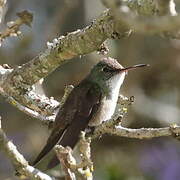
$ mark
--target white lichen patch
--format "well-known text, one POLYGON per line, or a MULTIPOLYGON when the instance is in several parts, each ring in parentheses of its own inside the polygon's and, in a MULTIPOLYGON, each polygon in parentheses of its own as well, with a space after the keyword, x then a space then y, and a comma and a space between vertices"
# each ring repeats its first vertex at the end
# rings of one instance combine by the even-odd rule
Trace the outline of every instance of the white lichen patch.
POLYGON ((50 49, 53 47, 53 43, 49 42, 45 43, 47 44, 47 48, 50 49))
POLYGON ((0 84, 1 84, 5 83, 3 82, 7 80, 6 79, 7 75, 11 73, 13 70, 14 69, 6 69, 2 66, 0 64, 0 84))
POLYGON ((66 37, 62 35, 62 36, 59 37, 58 40, 60 43, 60 40, 64 39, 66 37))
POLYGON ((47 110, 45 111, 51 112, 59 106, 59 102, 55 100, 52 98, 48 98, 47 96, 38 94, 37 93, 33 91, 29 91, 24 97, 28 100, 27 101, 31 103, 31 109, 32 107, 36 109, 37 109, 38 106, 41 110, 47 110))
POLYGON ((70 33, 70 34, 74 34, 73 35, 81 32, 80 28, 79 30, 78 28, 77 30, 70 33))
POLYGON ((3 75, 8 74, 14 70, 12 69, 5 69, 1 64, 0 66, 0 76, 3 75))
POLYGON ((61 36, 58 38, 53 39, 53 41, 51 42, 47 42, 47 48, 51 50, 52 49, 56 49, 60 43, 60 41, 66 36, 61 36))
POLYGON ((55 178, 52 178, 46 174, 45 174, 31 166, 27 166, 26 168, 26 172, 30 173, 28 174, 33 174, 36 179, 38 178, 42 180, 55 180, 55 178), (34 173, 35 172, 37 173, 34 173))
POLYGON ((10 140, 7 144, 7 147, 10 152, 8 153, 12 153, 14 156, 14 154, 17 156, 15 156, 18 162, 19 162, 24 165, 28 165, 27 161, 26 161, 22 155, 18 152, 16 147, 10 140))

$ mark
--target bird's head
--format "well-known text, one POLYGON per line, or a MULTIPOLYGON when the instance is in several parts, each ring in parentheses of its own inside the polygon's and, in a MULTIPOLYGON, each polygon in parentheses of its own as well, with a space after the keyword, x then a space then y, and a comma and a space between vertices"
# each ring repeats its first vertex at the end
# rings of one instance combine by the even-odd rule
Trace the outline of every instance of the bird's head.
POLYGON ((143 67, 148 65, 144 64, 135 65, 130 67, 125 68, 121 65, 119 64, 117 60, 109 57, 108 58, 104 58, 92 68, 92 69, 89 76, 90 76, 91 80, 95 82, 100 84, 101 85, 120 85, 123 83, 125 76, 129 70, 135 69, 139 67, 143 67))

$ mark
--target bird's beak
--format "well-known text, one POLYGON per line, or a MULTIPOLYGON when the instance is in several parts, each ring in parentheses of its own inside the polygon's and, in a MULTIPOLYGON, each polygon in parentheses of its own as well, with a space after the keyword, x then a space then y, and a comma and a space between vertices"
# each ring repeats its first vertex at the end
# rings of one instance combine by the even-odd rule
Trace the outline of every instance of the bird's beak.
POLYGON ((142 67, 151 66, 148 64, 137 64, 139 65, 135 65, 130 67, 124 68, 119 70, 119 72, 126 72, 126 73, 130 70, 136 69, 137 68, 142 67))

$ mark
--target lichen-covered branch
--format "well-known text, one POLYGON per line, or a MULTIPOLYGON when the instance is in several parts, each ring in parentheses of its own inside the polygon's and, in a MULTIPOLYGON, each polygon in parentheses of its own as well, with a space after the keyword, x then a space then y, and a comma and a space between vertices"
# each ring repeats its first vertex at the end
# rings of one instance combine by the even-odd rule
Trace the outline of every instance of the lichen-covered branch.
POLYGON ((103 123, 97 127, 95 129, 93 133, 94 134, 87 134, 93 139, 101 136, 104 134, 116 135, 116 136, 132 138, 141 139, 148 139, 157 137, 168 136, 180 135, 180 126, 173 124, 168 127, 160 128, 143 128, 135 129, 123 127, 121 122, 122 122, 124 116, 127 112, 128 107, 134 100, 134 98, 130 97, 129 99, 125 97, 121 96, 119 97, 119 101, 116 108, 116 111, 113 118, 110 120, 103 123))
POLYGON ((56 146, 55 151, 56 149, 56 153, 58 158, 61 163, 62 169, 64 170, 65 174, 65 180, 76 180, 76 176, 74 172, 72 171, 71 167, 72 163, 73 165, 76 164, 76 160, 75 159, 72 155, 72 149, 70 147, 56 146))
POLYGON ((114 14, 116 22, 117 31, 122 28, 122 22, 118 21, 124 19, 125 21, 126 26, 134 32, 140 33, 151 34, 157 34, 166 37, 179 39, 180 37, 180 25, 179 16, 176 11, 175 6, 174 0, 146 0, 148 1, 140 0, 133 0, 125 1, 125 3, 120 3, 120 7, 118 7, 119 5, 116 0, 102 0, 106 2, 106 5, 111 6, 108 8, 111 8, 114 14))
POLYGON ((54 39, 52 43, 48 42, 46 51, 40 54, 31 61, 17 68, 13 71, 11 75, 9 75, 7 79, 9 83, 17 83, 15 84, 21 83, 24 85, 32 85, 40 80, 40 79, 45 77, 60 65, 64 63, 67 60, 77 56, 87 54, 97 50, 102 43, 108 38, 112 37, 115 30, 114 25, 113 18, 109 10, 107 10, 95 21, 91 25, 86 27, 86 28, 69 33, 65 36, 61 36, 58 38, 54 39))
MULTIPOLYGON (((65 95, 60 104, 52 98, 37 94, 34 88, 34 84, 39 82, 39 81, 68 60, 80 55, 87 54, 100 49, 104 41, 109 38, 117 38, 128 37, 130 32, 147 33, 145 34, 155 33, 167 37, 180 38, 179 32, 180 26, 180 18, 175 9, 175 4, 173 0, 129 0, 119 3, 113 4, 113 0, 109 1, 110 3, 105 4, 111 8, 107 10, 90 25, 80 30, 69 33, 65 36, 61 36, 55 39, 51 42, 47 42, 47 49, 32 60, 27 63, 13 69, 2 66, 0 68, 0 93, 6 98, 8 102, 12 104, 22 111, 30 115, 39 119, 52 121, 55 117, 57 110, 63 103, 67 97, 69 92, 65 92, 65 95)), ((122 127, 121 122, 127 111, 128 106, 132 103, 133 98, 129 99, 122 97, 118 103, 114 117, 110 120, 101 124, 89 136, 92 138, 96 138, 106 133, 113 135, 124 137, 140 139, 167 136, 180 135, 180 126, 172 125, 170 127, 160 128, 146 128, 134 129, 122 127)), ((71 149, 57 146, 57 154, 63 166, 66 175, 66 179, 76 179, 76 174, 83 179, 92 179, 92 163, 90 153, 90 141, 83 135, 80 140, 80 144, 81 162, 78 164, 73 156, 71 149)), ((51 180, 51 177, 28 165, 28 163, 24 158, 17 150, 15 146, 6 136, 1 127, 0 128, 0 148, 4 150, 4 151, 11 161, 18 173, 32 179, 43 179, 51 180)), ((25 11, 18 14, 19 18, 14 23, 9 23, 9 27, 4 32, 0 34, 0 41, 4 40, 6 37, 19 34, 19 27, 23 24, 30 25, 33 16, 25 11)))
MULTIPOLYGON (((60 106, 64 103, 69 94, 73 88, 73 87, 74 86, 70 85, 65 88, 65 92, 60 103, 52 98, 53 97, 49 98, 47 96, 43 95, 37 94, 35 89, 33 88, 36 86, 32 86, 32 90, 30 91, 29 92, 29 97, 28 95, 26 96, 28 100, 29 104, 29 106, 31 105, 33 106, 34 104, 34 108, 28 108, 28 106, 24 106, 17 101, 12 97, 7 95, 7 94, 0 86, 0 94, 4 96, 7 102, 8 102, 14 106, 21 111, 35 118, 36 118, 49 125, 50 122, 53 122, 60 106)), ((3 81, 7 74, 11 73, 14 70, 10 68, 10 67, 5 64, 5 65, 0 66, 0 85, 2 81, 3 81)))
POLYGON ((67 60, 79 55, 87 54, 94 51, 98 50, 101 44, 108 38, 120 38, 129 36, 130 32, 157 33, 165 36, 178 38, 179 34, 178 30, 180 26, 179 15, 176 16, 175 6, 171 5, 175 2, 170 0, 163 3, 159 0, 156 4, 151 0, 144 1, 142 0, 129 0, 120 6, 122 7, 116 9, 116 13, 114 13, 114 9, 107 10, 90 25, 82 29, 54 39, 52 43, 48 42, 47 45, 47 49, 32 60, 25 64, 16 68, 11 72, 5 75, 3 79, 0 83, 2 89, 7 95, 14 99, 14 103, 15 101, 31 110, 37 112, 42 116, 49 116, 54 115, 58 105, 55 101, 44 96, 41 96, 32 91, 33 87, 33 84, 37 83, 40 79, 45 77, 59 66, 67 61, 67 60), (163 16, 166 12, 170 16, 163 16), (138 15, 135 14, 135 9, 138 15))
POLYGON ((30 178, 36 180, 55 180, 55 179, 43 173, 37 169, 36 169, 28 164, 28 163, 25 159, 18 151, 15 145, 9 140, 4 132, 1 127, 1 122, 0 125, 0 150, 4 150, 3 151, 9 159, 13 165, 17 173, 15 174, 21 177, 23 176, 27 178, 30 178))
POLYGON ((91 159, 91 150, 90 145, 91 141, 90 138, 86 138, 84 132, 82 132, 80 138, 79 145, 79 149, 81 160, 79 163, 76 160, 73 156, 73 152, 71 148, 69 147, 64 147, 57 145, 55 149, 56 151, 57 156, 59 159, 61 163, 63 169, 65 173, 65 179, 68 180, 92 180, 93 178, 92 171, 93 173, 93 163, 91 159))
MULTIPOLYGON (((175 16, 161 16, 145 17, 134 16, 134 14, 129 11, 130 10, 124 11, 122 8, 122 11, 119 11, 119 18, 125 18, 126 16, 126 22, 129 26, 135 32, 149 34, 158 34, 163 35, 166 37, 164 34, 164 32, 171 33, 173 36, 174 37, 178 38, 177 32, 175 34, 174 31, 177 31, 180 29, 180 20, 179 15, 175 16)), ((170 37, 169 35, 168 37, 170 37)))
POLYGON ((104 123, 95 129, 93 136, 92 134, 92 138, 95 138, 104 134, 116 135, 116 136, 132 138, 141 139, 149 139, 157 137, 170 136, 174 135, 174 134, 178 136, 180 133, 180 126, 176 126, 178 125, 162 128, 147 128, 133 129, 120 126, 122 125, 116 126, 114 126, 115 121, 111 120, 108 122, 104 122, 104 123))
POLYGON ((54 106, 48 106, 48 103, 42 104, 39 103, 41 98, 39 95, 32 93, 32 85, 37 82, 42 78, 46 76, 56 68, 63 63, 68 59, 72 58, 78 55, 85 54, 89 53, 98 49, 99 47, 107 38, 112 36, 114 32, 113 22, 113 18, 111 15, 110 11, 106 11, 95 21, 89 26, 81 30, 78 30, 74 32, 70 33, 66 36, 62 36, 57 39, 53 39, 53 43, 47 43, 48 47, 46 51, 27 63, 14 69, 14 70, 6 75, 0 83, 3 90, 8 96, 13 97, 14 100, 27 107, 37 112, 44 112, 48 115, 51 114, 54 109, 54 106), (51 113, 47 112, 49 109, 51 113))

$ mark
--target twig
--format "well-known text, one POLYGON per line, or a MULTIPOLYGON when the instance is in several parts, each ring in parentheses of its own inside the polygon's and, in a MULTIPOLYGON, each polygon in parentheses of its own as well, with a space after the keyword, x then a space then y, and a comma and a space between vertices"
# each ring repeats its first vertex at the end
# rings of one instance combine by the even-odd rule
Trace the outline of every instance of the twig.
POLYGON ((71 166, 76 164, 76 160, 75 159, 72 155, 72 149, 68 147, 65 147, 57 145, 55 148, 56 152, 58 158, 61 163, 63 169, 65 173, 65 180, 76 180, 76 178, 75 174, 72 170, 71 166))
POLYGON ((76 165, 76 169, 78 169, 78 172, 82 175, 85 180, 92 180, 93 178, 93 173, 92 175, 93 169, 93 163, 91 159, 91 148, 90 146, 91 142, 91 138, 86 138, 85 136, 85 132, 81 132, 79 144, 79 150, 81 158, 81 162, 80 163, 76 165))
POLYGON ((20 17, 14 21, 9 22, 7 23, 8 27, 4 32, 0 33, 0 42, 1 44, 3 40, 8 37, 13 36, 17 36, 21 34, 20 27, 20 26, 24 24, 28 26, 31 26, 31 23, 33 19, 33 15, 29 12, 27 11, 23 11, 16 14, 18 15, 16 16, 20 17))
POLYGON ((179 135, 180 133, 180 126, 175 126, 173 129, 170 125, 170 127, 160 128, 145 128, 135 129, 127 128, 120 126, 116 126, 114 129, 114 126, 111 126, 111 123, 113 123, 113 120, 108 121, 110 122, 106 122, 101 125, 98 127, 96 129, 92 137, 92 138, 96 138, 97 136, 105 134, 105 133, 122 137, 134 138, 139 139, 149 139, 157 137, 167 136, 171 136, 172 134, 172 132, 177 135, 179 135))
POLYGON ((127 112, 128 106, 132 103, 128 104, 128 101, 131 102, 131 98, 129 99, 125 98, 127 97, 120 97, 117 105, 116 110, 114 117, 110 120, 103 123, 97 127, 96 127, 94 132, 92 133, 94 134, 88 134, 88 136, 89 136, 93 139, 103 135, 104 134, 116 135, 116 136, 132 138, 141 139, 148 139, 158 137, 166 136, 170 136, 174 135, 174 134, 178 136, 180 133, 180 126, 179 126, 175 124, 171 124, 170 127, 158 128, 146 128, 134 129, 123 127, 121 126, 121 122, 124 116, 127 112), (124 103, 121 104, 120 102, 122 102, 123 98, 124 98, 124 103))

